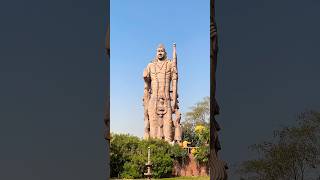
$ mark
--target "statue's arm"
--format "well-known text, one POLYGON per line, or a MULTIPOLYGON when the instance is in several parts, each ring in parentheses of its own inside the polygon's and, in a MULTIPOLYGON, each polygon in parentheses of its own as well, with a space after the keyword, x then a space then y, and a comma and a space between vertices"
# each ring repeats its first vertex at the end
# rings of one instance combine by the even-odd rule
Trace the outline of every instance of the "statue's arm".
POLYGON ((144 84, 144 91, 143 102, 145 109, 147 108, 147 104, 149 100, 150 92, 149 94, 151 87, 151 81, 150 77, 149 64, 144 70, 143 74, 144 84))
POLYGON ((150 97, 151 81, 150 76, 149 67, 148 65, 146 69, 145 67, 143 74, 144 84, 144 93, 143 98, 144 114, 144 139, 148 139, 150 136, 150 125, 148 113, 148 104, 150 97))
POLYGON ((171 70, 172 76, 172 97, 173 105, 173 109, 174 111, 177 107, 177 102, 178 104, 177 97, 178 99, 177 95, 178 83, 177 85, 178 79, 178 74, 177 69, 175 65, 174 64, 171 70))

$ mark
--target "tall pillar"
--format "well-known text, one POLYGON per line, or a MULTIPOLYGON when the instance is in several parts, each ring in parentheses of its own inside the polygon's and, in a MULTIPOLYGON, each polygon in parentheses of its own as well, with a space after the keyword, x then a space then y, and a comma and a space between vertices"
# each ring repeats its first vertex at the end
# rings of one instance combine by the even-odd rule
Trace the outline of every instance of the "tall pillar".
POLYGON ((106 23, 106 36, 105 51, 107 75, 106 80, 106 92, 105 109, 104 122, 105 126, 105 130, 104 137, 106 141, 106 179, 109 180, 110 178, 110 0, 107 0, 106 23))
POLYGON ((217 28, 215 18, 215 0, 210 0, 210 82, 211 80, 210 89, 210 164, 209 162, 210 170, 210 180, 227 180, 227 175, 226 170, 227 166, 225 162, 219 159, 218 155, 218 151, 221 149, 218 137, 218 131, 221 129, 218 123, 215 119, 215 115, 219 114, 219 107, 215 97, 216 93, 216 73, 217 63, 218 47, 217 28))

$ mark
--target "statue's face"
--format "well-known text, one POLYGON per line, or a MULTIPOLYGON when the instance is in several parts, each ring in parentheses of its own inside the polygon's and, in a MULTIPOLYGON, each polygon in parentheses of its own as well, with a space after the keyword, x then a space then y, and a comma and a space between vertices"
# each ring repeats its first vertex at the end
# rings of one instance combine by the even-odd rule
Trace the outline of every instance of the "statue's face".
POLYGON ((162 60, 164 60, 165 56, 166 53, 164 48, 158 48, 157 51, 157 59, 162 60))

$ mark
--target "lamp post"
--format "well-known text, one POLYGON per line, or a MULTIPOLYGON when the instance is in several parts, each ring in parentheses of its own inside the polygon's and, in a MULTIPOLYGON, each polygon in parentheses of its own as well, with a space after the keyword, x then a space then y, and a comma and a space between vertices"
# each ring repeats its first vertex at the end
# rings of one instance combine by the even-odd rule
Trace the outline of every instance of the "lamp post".
POLYGON ((151 174, 151 169, 152 165, 150 157, 151 155, 151 151, 149 146, 148 148, 148 162, 146 164, 147 169, 147 173, 144 173, 144 175, 148 178, 146 179, 151 180, 152 172, 151 174))

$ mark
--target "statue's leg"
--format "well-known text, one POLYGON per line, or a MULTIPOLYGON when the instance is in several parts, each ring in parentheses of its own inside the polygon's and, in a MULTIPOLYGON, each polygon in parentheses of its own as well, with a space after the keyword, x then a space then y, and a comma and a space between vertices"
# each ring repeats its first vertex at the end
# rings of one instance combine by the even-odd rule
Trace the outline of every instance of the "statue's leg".
POLYGON ((164 124, 163 126, 163 117, 159 117, 158 115, 158 133, 157 137, 160 139, 164 139, 164 135, 163 128, 164 124))
POLYGON ((173 126, 172 117, 171 106, 167 111, 163 118, 163 127, 164 137, 167 142, 172 142, 173 138, 173 131, 172 133, 173 126))
POLYGON ((152 116, 149 116, 150 131, 149 132, 150 138, 157 138, 158 130, 158 126, 156 113, 152 112, 151 112, 148 114, 152 116))
POLYGON ((150 135, 150 127, 149 118, 147 112, 145 113, 144 124, 144 139, 149 139, 150 135))
POLYGON ((152 102, 150 102, 148 108, 149 125, 149 137, 152 138, 157 138, 158 128, 157 116, 154 106, 152 102))
POLYGON ((182 141, 182 130, 180 122, 181 118, 181 114, 178 109, 176 109, 175 114, 174 126, 175 128, 174 135, 175 133, 174 137, 174 141, 177 143, 181 143, 182 141))
POLYGON ((175 133, 175 139, 174 139, 177 143, 181 143, 182 141, 182 129, 180 124, 176 123, 175 124, 175 130, 174 135, 175 133))

